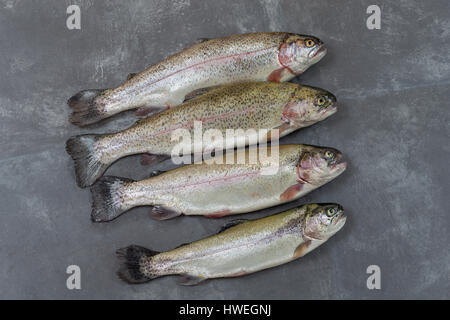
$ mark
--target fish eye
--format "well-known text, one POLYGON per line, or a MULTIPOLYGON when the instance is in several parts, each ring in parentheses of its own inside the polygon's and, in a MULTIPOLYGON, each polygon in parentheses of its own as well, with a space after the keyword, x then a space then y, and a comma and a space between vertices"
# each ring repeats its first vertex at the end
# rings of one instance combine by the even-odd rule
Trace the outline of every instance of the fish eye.
POLYGON ((325 157, 328 159, 333 158, 334 154, 334 153, 328 150, 325 152, 325 157))
POLYGON ((328 210, 327 208, 326 214, 329 218, 330 217, 334 215, 334 213, 335 215, 337 210, 334 208, 329 208, 328 210))
POLYGON ((311 39, 306 39, 304 42, 306 47, 310 48, 314 46, 315 45, 315 41, 311 39))
POLYGON ((326 101, 327 101, 325 97, 323 96, 319 96, 316 100, 316 104, 320 106, 321 106, 325 105, 326 101))

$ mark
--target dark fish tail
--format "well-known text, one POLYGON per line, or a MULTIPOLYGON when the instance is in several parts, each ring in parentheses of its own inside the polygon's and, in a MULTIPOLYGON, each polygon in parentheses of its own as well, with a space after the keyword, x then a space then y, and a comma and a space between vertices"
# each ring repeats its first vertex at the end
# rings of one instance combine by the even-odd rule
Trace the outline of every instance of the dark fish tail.
POLYGON ((96 150, 96 143, 103 135, 91 134, 85 134, 72 137, 66 142, 66 151, 71 156, 74 161, 77 185, 83 188, 92 185, 104 172, 108 168, 109 164, 100 163, 100 155, 96 150))
POLYGON ((81 91, 75 95, 70 98, 67 103, 73 110, 73 111, 69 119, 70 122, 78 126, 85 126, 90 124, 95 123, 105 118, 110 117, 105 112, 102 104, 99 103, 97 97, 102 95, 108 90, 100 89, 92 89, 90 90, 85 90, 81 91))
POLYGON ((123 201, 121 195, 122 194, 124 185, 133 182, 133 180, 129 179, 110 176, 104 176, 96 184, 91 187, 92 201, 92 206, 91 219, 95 222, 104 222, 113 220, 130 208, 123 206, 123 201))
POLYGON ((135 245, 132 245, 118 250, 117 249, 116 253, 119 259, 122 260, 122 264, 117 274, 122 280, 132 284, 143 283, 147 282, 159 276, 151 274, 151 270, 148 270, 145 264, 148 259, 145 259, 155 255, 159 253, 143 247, 135 245))

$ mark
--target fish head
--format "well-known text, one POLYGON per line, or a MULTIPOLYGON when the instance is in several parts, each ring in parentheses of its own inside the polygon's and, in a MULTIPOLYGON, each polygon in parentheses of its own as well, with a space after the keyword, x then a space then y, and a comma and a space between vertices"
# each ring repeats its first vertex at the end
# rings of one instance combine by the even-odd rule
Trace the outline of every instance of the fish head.
POLYGON ((342 153, 336 149, 327 147, 305 146, 298 160, 296 168, 299 181, 304 183, 308 183, 316 186, 320 186, 332 180, 344 172, 347 166, 346 162, 342 161, 342 153))
POLYGON ((282 111, 282 119, 292 125, 300 127, 305 127, 323 120, 337 112, 337 98, 331 93, 323 89, 302 85, 298 85, 285 106, 282 111))
POLYGON ((283 67, 288 68, 293 73, 297 75, 301 74, 314 64, 321 60, 326 54, 327 50, 323 42, 319 39, 315 37, 306 35, 290 34, 282 43, 279 47, 278 58, 283 67))
POLYGON ((326 240, 332 236, 342 228, 346 222, 346 218, 343 207, 341 205, 333 203, 328 203, 326 204, 312 204, 307 206, 303 228, 303 233, 304 237, 310 240, 326 240))

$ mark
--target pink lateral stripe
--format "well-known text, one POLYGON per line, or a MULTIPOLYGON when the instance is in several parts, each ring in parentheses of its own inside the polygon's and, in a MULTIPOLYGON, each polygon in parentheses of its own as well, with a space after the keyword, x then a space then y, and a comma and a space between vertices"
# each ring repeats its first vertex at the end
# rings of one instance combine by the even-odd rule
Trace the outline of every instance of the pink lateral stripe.
POLYGON ((196 68, 196 67, 217 61, 224 60, 232 58, 237 57, 254 54, 261 52, 270 50, 274 48, 276 48, 276 46, 272 46, 272 47, 265 48, 257 50, 246 52, 231 55, 220 57, 215 58, 197 63, 187 67, 183 68, 172 73, 155 81, 148 84, 150 86, 161 81, 170 77, 176 74, 184 71, 190 69, 196 68))
MULTIPOLYGON (((153 189, 150 191, 165 191, 181 189, 191 187, 197 187, 203 185, 214 185, 219 184, 223 182, 234 180, 244 180, 245 178, 254 176, 259 175, 261 170, 257 170, 259 171, 242 174, 236 174, 236 175, 220 177, 215 179, 203 181, 201 181, 189 184, 185 184, 177 186, 158 189, 153 189)), ((279 170, 281 170, 288 165, 284 165, 286 166, 281 166, 280 165, 279 170)))

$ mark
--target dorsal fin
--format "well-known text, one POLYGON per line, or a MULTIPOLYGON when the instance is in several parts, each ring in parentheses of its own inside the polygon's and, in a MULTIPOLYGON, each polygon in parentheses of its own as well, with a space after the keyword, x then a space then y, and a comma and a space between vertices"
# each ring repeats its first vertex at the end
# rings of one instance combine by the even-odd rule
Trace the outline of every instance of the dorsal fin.
POLYGON ((131 73, 127 75, 127 81, 131 79, 137 75, 139 73, 131 73))
POLYGON ((196 45, 203 43, 212 39, 213 38, 199 38, 197 39, 190 44, 186 45, 185 49, 188 49, 196 45))
POLYGON ((149 178, 150 177, 154 177, 159 175, 167 171, 159 170, 153 170, 150 174, 149 178))
POLYGON ((183 246, 189 245, 191 242, 186 242, 188 243, 183 243, 179 245, 174 248, 175 249, 179 248, 183 246))
POLYGON ((211 38, 207 38, 206 37, 202 38, 199 38, 194 41, 194 44, 198 44, 211 40, 211 38))
POLYGON ((250 221, 247 219, 237 219, 230 221, 221 227, 217 233, 218 234, 223 232, 230 228, 245 222, 250 221))

